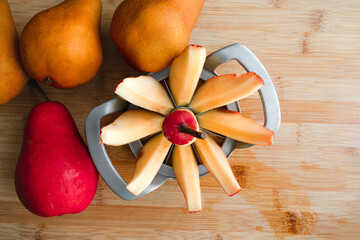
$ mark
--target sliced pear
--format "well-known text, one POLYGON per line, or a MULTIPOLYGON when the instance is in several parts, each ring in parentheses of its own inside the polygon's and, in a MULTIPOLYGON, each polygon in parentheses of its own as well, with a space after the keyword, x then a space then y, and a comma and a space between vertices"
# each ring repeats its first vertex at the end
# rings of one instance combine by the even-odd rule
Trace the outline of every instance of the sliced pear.
POLYGON ((263 80, 255 73, 250 72, 241 75, 239 74, 227 74, 213 77, 209 79, 200 86, 197 90, 189 106, 195 113, 205 112, 205 111, 222 106, 241 99, 246 97, 253 93, 262 87, 264 84, 263 80))
POLYGON ((141 193, 149 186, 159 170, 172 144, 166 139, 162 133, 160 133, 149 140, 144 146, 141 151, 135 167, 134 172, 132 178, 126 187, 129 191, 135 195, 139 195, 141 193))
POLYGON ((192 213, 201 211, 201 196, 200 187, 199 172, 196 160, 192 149, 190 145, 183 146, 179 146, 175 145, 172 155, 172 162, 175 175, 178 183, 183 193, 186 200, 188 211, 192 213))
POLYGON ((199 139, 195 140, 195 146, 201 161, 213 177, 215 177, 218 182, 229 196, 232 196, 237 193, 241 190, 241 188, 234 175, 231 168, 227 158, 221 147, 208 135, 207 138, 203 140, 199 139))
POLYGON ((182 53, 181 55, 174 59, 170 67, 169 78, 169 85, 170 89, 175 101, 178 106, 187 106, 189 103, 193 95, 198 83, 204 64, 206 57, 206 51, 205 47, 196 45, 189 45, 182 53))
POLYGON ((271 145, 273 141, 274 132, 268 129, 257 123, 253 120, 249 118, 245 117, 240 113, 235 111, 215 109, 204 113, 198 116, 199 125, 203 128, 211 131, 231 138, 239 141, 248 143, 253 144, 266 146, 267 145, 271 145))
POLYGON ((174 108, 173 104, 169 96, 166 91, 160 83, 155 79, 150 76, 141 76, 137 77, 132 77, 126 78, 121 82, 120 82, 115 91, 116 94, 127 101, 133 104, 146 109, 166 115, 174 108))
POLYGON ((118 146, 126 144, 145 137, 158 132, 162 131, 162 125, 164 118, 162 115, 156 113, 141 109, 136 109, 127 111, 122 114, 114 121, 110 124, 102 128, 100 136, 102 143, 109 145, 118 146))

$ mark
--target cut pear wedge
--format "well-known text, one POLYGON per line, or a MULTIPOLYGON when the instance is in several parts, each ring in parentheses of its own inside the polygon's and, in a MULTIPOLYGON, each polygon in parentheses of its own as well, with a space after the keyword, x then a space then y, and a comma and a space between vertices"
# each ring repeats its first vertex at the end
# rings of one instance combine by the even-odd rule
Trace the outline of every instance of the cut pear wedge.
POLYGON ((206 139, 202 140, 198 138, 195 142, 195 146, 201 161, 210 173, 218 182, 229 196, 233 196, 241 190, 241 188, 234 175, 231 168, 227 158, 221 147, 208 135, 206 139))
POLYGON ((152 181, 155 177, 159 170, 172 144, 166 139, 162 133, 160 133, 149 140, 144 146, 141 150, 140 154, 135 167, 132 178, 126 187, 129 191, 135 195, 139 195, 141 193, 150 185, 152 181))
POLYGON ((175 175, 178 183, 183 193, 186 200, 188 211, 192 213, 201 211, 201 196, 200 187, 199 172, 195 156, 192 149, 189 145, 185 146, 181 146, 175 145, 172 155, 172 163, 175 175))
POLYGON ((196 45, 190 45, 184 49, 181 55, 174 59, 170 67, 169 76, 169 86, 172 94, 175 101, 178 106, 187 106, 192 98, 200 77, 204 64, 206 57, 206 51, 205 47, 196 45))
POLYGON ((196 113, 204 112, 218 107, 223 106, 246 97, 250 95, 261 88, 264 84, 263 80, 256 73, 251 72, 240 75, 241 74, 227 74, 213 77, 209 79, 200 86, 197 90, 189 106, 189 108, 193 110, 196 113))
POLYGON ((110 124, 102 128, 100 136, 102 143, 109 145, 118 146, 126 144, 140 139, 150 135, 161 131, 164 118, 162 115, 156 113, 141 109, 137 109, 133 110, 130 110, 123 113, 114 121, 110 124))
POLYGON ((126 78, 118 84, 115 93, 120 97, 133 104, 148 110, 160 113, 164 115, 168 114, 174 107, 174 106, 169 96, 166 91, 160 83, 155 79, 150 76, 141 76, 137 77, 132 77, 126 78))
POLYGON ((239 141, 262 146, 271 145, 273 141, 274 132, 264 127, 256 122, 250 118, 245 117, 240 113, 236 111, 224 110, 215 109, 204 113, 198 116, 199 125, 203 128, 208 130, 239 141))

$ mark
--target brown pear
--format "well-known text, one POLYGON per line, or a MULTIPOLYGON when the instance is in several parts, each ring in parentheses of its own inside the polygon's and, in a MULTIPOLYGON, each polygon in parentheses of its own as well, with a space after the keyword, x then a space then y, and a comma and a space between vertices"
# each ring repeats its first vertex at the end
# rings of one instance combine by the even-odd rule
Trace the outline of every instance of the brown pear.
POLYGON ((0 104, 4 104, 8 102, 19 94, 23 89, 27 82, 28 78, 25 72, 22 67, 19 55, 19 40, 8 2, 5 0, 1 0, 0 3, 0 68, 0 104))
POLYGON ((57 88, 65 89, 75 87, 86 83, 95 77, 102 63, 102 49, 100 35, 100 24, 102 9, 101 0, 66 0, 56 6, 36 14, 26 25, 22 33, 20 41, 20 52, 22 61, 26 70, 30 76, 39 81, 57 88))
POLYGON ((148 72, 155 72, 163 69, 169 66, 174 58, 180 55, 189 42, 192 30, 194 28, 205 0, 125 0, 118 6, 113 16, 110 29, 112 39, 126 62, 134 68, 141 71, 148 72))

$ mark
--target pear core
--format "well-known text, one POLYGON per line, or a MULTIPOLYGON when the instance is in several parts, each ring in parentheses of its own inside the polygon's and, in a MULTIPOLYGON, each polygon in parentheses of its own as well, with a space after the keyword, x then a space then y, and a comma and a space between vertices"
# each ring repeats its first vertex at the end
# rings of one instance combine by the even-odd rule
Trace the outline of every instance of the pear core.
POLYGON ((174 144, 179 145, 188 145, 192 143, 196 140, 196 137, 182 131, 182 128, 186 128, 190 130, 195 132, 199 131, 199 126, 196 117, 192 112, 192 111, 186 108, 178 108, 167 115, 163 122, 162 128, 164 135, 168 140, 174 144))

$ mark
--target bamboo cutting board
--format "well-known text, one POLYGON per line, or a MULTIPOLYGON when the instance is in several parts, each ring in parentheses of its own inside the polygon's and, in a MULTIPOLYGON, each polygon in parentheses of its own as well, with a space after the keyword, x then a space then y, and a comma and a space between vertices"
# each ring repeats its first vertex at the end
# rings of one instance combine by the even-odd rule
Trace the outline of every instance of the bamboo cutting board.
MULTIPOLYGON (((169 181, 152 193, 130 202, 118 198, 101 179, 95 198, 89 207, 80 214, 49 218, 38 217, 25 210, 16 196, 13 179, 17 158, 21 148, 23 126, 30 109, 41 101, 41 97, 29 86, 13 101, 0 107, 0 239, 242 239, 360 239, 360 136, 360 2, 356 0, 341 1, 317 0, 310 1, 270 0, 241 1, 207 0, 192 36, 191 43, 204 45, 209 53, 232 43, 240 43, 249 47, 264 64, 273 80, 280 102, 282 114, 282 124, 272 147, 255 147, 235 151, 230 160, 234 172, 243 189, 239 194, 229 199, 211 175, 201 178, 203 210, 196 214, 188 214, 183 196, 175 180, 169 181)), ((84 122, 91 109, 101 103, 115 97, 113 93, 116 85, 123 77, 140 75, 124 63, 110 39, 109 28, 112 15, 120 0, 104 0, 103 4, 102 35, 104 54, 103 66, 95 79, 83 86, 70 90, 60 90, 41 85, 51 99, 62 102, 68 107, 84 138, 84 122)), ((60 0, 39 1, 9 0, 19 34, 30 18, 36 13, 57 4, 60 0)), ((109 155, 118 171, 128 180, 135 164, 135 160, 128 146, 108 148, 109 155)), ((263 119, 259 97, 255 94, 240 101, 244 114, 262 123, 263 119)), ((245 72, 236 63, 228 62, 218 69, 219 73, 245 72)))

